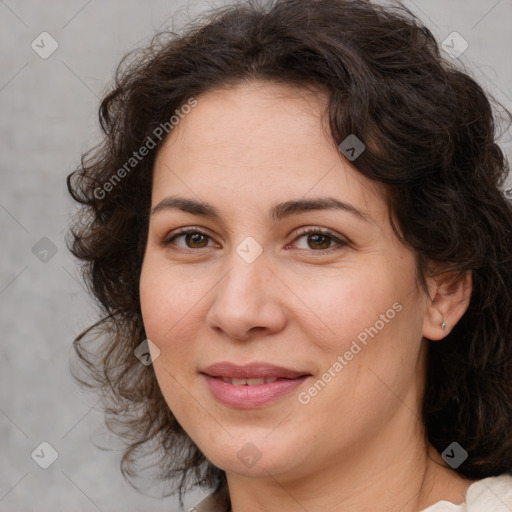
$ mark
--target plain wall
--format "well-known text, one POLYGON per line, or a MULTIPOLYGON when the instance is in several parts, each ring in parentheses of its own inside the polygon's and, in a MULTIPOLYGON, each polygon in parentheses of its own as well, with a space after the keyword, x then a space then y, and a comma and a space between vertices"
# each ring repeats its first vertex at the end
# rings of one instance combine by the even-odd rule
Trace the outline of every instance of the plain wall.
MULTIPOLYGON (((90 298, 77 280, 75 264, 66 249, 63 238, 73 207, 65 186, 65 176, 76 167, 81 154, 98 138, 97 111, 99 99, 121 57, 129 50, 145 43, 158 28, 167 26, 171 16, 179 11, 176 21, 182 20, 188 4, 174 0, 124 1, 53 1, 45 2, 10 0, 0 3, 0 223, 1 241, 0 262, 1 379, 0 386, 0 511, 178 511, 176 498, 161 500, 139 494, 123 480, 118 467, 120 451, 101 451, 91 443, 92 439, 116 448, 116 442, 102 431, 103 418, 95 396, 82 392, 72 379, 69 369, 73 338, 97 317, 90 298), (30 456, 43 440, 51 444, 59 456, 48 469, 41 469, 30 456), (56 51, 46 59, 41 58, 30 45, 45 30, 59 43, 56 51)), ((420 0, 403 2, 422 18, 441 42, 453 31, 458 31, 470 45, 460 60, 507 108, 512 109, 512 74, 510 55, 512 44, 512 0, 420 0)), ((185 510, 197 502, 207 491, 187 497, 185 510)), ((190 6, 190 16, 209 5, 200 1, 190 6)), ((503 146, 510 158, 512 152, 509 131, 503 146)), ((45 447, 40 458, 50 456, 45 447)), ((44 46, 47 51, 51 42, 47 38, 44 46)))

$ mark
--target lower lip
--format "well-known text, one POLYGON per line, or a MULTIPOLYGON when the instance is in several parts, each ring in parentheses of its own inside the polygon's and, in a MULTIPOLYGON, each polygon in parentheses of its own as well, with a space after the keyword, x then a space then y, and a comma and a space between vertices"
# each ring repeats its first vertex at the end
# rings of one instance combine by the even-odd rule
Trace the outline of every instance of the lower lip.
POLYGON ((219 378, 216 378, 203 374, 213 396, 221 403, 231 407, 243 409, 251 409, 265 406, 292 392, 306 380, 309 376, 304 376, 294 379, 279 379, 272 383, 267 383, 253 386, 245 385, 236 386, 230 383, 225 382, 219 378))

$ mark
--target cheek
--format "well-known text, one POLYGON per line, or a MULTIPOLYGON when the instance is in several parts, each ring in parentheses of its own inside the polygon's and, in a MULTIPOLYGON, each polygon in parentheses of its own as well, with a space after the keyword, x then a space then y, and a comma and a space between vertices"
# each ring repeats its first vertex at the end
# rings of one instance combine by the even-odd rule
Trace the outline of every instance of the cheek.
POLYGON ((150 255, 145 261, 142 268, 139 286, 141 310, 147 336, 158 345, 163 344, 165 340, 173 338, 173 333, 179 330, 181 332, 187 324, 189 318, 194 312, 198 305, 198 298, 204 295, 204 284, 201 279, 196 279, 192 276, 187 277, 164 261, 150 255))
POLYGON ((368 266, 354 270, 337 269, 330 273, 314 279, 302 278, 296 285, 294 292, 301 301, 300 305, 305 314, 297 315, 300 319, 302 329, 307 331, 307 336, 321 345, 325 351, 339 353, 349 349, 352 341, 358 338, 363 341, 370 336, 368 329, 374 333, 373 327, 377 322, 377 332, 390 331, 389 325, 396 324, 399 316, 398 310, 404 299, 403 280, 397 279, 393 281, 394 276, 384 270, 377 270, 368 266))
POLYGON ((161 327, 161 323, 160 318, 162 317, 163 309, 162 300, 167 301, 168 297, 162 295, 163 289, 162 285, 156 277, 156 274, 149 263, 143 263, 139 285, 139 291, 141 311, 144 325, 147 337, 158 345, 157 340, 160 336, 157 335, 161 327))
POLYGON ((153 366, 158 382, 168 406, 178 418, 186 417, 190 414, 197 414, 201 411, 194 409, 193 396, 186 390, 191 390, 197 375, 195 356, 197 352, 197 330, 203 319, 198 317, 202 314, 199 299, 205 296, 204 279, 195 279, 171 267, 168 263, 154 256, 148 258, 144 263, 139 284, 141 309, 146 336, 157 346, 160 352, 158 358, 154 361, 153 366))
POLYGON ((187 355, 184 351, 184 345, 179 342, 182 338, 180 329, 182 325, 180 321, 186 310, 191 308, 187 305, 191 295, 177 293, 175 276, 149 256, 144 262, 141 272, 139 287, 141 311, 146 335, 158 348, 160 352, 157 358, 153 362, 153 368, 160 388, 168 406, 176 417, 186 417, 187 411, 195 409, 185 390, 189 385, 187 379, 190 374, 182 372, 186 365, 187 355))
POLYGON ((359 276, 352 281, 345 281, 343 290, 333 287, 329 289, 331 297, 338 303, 330 302, 324 296, 322 310, 331 321, 330 326, 333 332, 328 339, 311 333, 310 339, 315 340, 317 351, 323 357, 325 372, 319 377, 323 382, 316 386, 323 391, 307 390, 308 396, 303 397, 304 403, 316 395, 321 395, 314 406, 318 415, 328 411, 356 424, 363 425, 367 414, 377 416, 384 413, 389 404, 395 404, 396 398, 394 394, 405 395, 415 377, 422 337, 421 302, 415 290, 415 283, 404 276, 400 280, 396 275, 380 273, 378 279, 361 280, 359 276))

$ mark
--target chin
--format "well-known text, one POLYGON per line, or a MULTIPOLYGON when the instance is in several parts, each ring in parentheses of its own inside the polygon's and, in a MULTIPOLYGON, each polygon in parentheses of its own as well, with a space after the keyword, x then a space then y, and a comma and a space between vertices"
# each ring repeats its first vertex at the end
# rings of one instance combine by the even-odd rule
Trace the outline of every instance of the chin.
POLYGON ((290 456, 298 450, 286 449, 280 441, 274 444, 267 442, 254 443, 246 440, 246 435, 244 440, 233 444, 233 440, 231 440, 231 445, 223 447, 217 445, 214 450, 206 450, 203 452, 210 461, 216 466, 227 472, 231 472, 240 475, 253 478, 269 478, 269 475, 276 476, 280 474, 286 474, 293 471, 293 466, 300 466, 301 462, 297 461, 295 465, 290 456))

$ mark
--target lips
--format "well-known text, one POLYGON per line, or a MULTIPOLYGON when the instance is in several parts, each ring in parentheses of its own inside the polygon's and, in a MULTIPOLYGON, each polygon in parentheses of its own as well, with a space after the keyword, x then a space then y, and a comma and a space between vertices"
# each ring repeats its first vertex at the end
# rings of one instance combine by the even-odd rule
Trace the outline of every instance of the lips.
MULTIPOLYGON (((307 375, 311 375, 307 372, 302 372, 262 362, 255 362, 245 365, 238 365, 228 362, 222 362, 209 366, 200 372, 213 377, 232 379, 243 379, 247 380, 256 379, 295 379, 307 375)), ((249 386, 252 383, 248 382, 249 386)))
POLYGON ((257 362, 246 365, 237 365, 227 362, 212 365, 201 371, 211 395, 219 402, 226 406, 241 409, 251 409, 264 407, 291 393, 304 383, 311 374, 266 363, 257 362))

